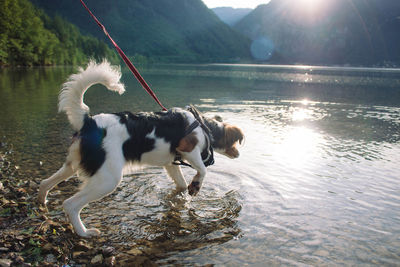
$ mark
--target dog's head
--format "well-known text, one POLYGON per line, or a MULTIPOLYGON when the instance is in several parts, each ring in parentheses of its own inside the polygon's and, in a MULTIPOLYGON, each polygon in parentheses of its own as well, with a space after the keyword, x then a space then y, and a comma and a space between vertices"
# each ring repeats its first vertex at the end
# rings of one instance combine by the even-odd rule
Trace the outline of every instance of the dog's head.
POLYGON ((224 122, 220 116, 215 116, 212 118, 208 118, 200 114, 198 110, 191 106, 192 112, 196 112, 203 121, 210 131, 212 139, 212 146, 215 151, 228 157, 233 159, 239 157, 239 152, 237 148, 237 144, 242 144, 244 139, 244 135, 241 129, 233 125, 224 122))
POLYGON ((233 159, 239 157, 239 152, 237 148, 237 144, 242 144, 244 139, 244 135, 241 129, 236 126, 228 124, 223 122, 221 117, 217 116, 210 119, 205 119, 210 128, 213 139, 212 145, 215 151, 228 157, 233 159))

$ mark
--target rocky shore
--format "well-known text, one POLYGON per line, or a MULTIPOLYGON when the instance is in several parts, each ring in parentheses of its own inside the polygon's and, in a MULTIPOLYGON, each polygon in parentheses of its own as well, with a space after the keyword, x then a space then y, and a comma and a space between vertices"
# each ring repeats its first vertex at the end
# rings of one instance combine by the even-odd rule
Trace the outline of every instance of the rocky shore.
POLYGON ((119 248, 114 246, 104 238, 83 239, 74 234, 71 226, 67 221, 54 218, 45 207, 40 207, 36 202, 38 188, 40 181, 34 179, 28 180, 13 161, 12 149, 5 143, 0 142, 0 267, 7 266, 144 266, 158 266, 154 263, 157 258, 149 247, 143 251, 144 244, 137 243, 137 247, 129 247, 119 248))

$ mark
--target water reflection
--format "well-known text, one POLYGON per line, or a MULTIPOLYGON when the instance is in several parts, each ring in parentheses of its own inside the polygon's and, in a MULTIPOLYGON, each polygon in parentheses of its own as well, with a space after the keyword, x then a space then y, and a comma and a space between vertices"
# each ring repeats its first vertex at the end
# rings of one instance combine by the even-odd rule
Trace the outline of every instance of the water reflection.
POLYGON ((294 127, 291 129, 286 131, 285 135, 282 138, 282 143, 278 145, 276 154, 284 161, 289 163, 291 167, 298 167, 300 168, 313 157, 318 157, 318 146, 321 145, 322 139, 320 135, 316 133, 312 130, 304 127, 294 127))
POLYGON ((186 194, 180 194, 175 192, 170 180, 157 169, 149 169, 142 173, 125 177, 119 191, 102 201, 91 204, 89 209, 83 212, 82 218, 90 225, 94 225, 103 231, 102 235, 116 245, 128 247, 142 242, 149 253, 162 258, 169 253, 197 249, 205 246, 221 244, 240 236, 241 230, 238 225, 237 219, 241 211, 240 194, 235 191, 226 192, 206 191, 198 197, 192 198, 186 194))
MULTIPOLYGON (((195 198, 173 193, 174 185, 160 168, 147 168, 126 176, 118 190, 102 201, 93 203, 83 212, 82 219, 89 225, 99 228, 110 245, 119 246, 121 253, 135 254, 131 244, 139 244, 141 251, 153 256, 158 263, 169 265, 287 265, 396 265, 400 260, 396 253, 399 249, 400 193, 398 160, 400 153, 400 79, 398 72, 350 70, 311 67, 288 68, 241 66, 150 66, 142 72, 166 106, 183 106, 191 103, 210 116, 221 115, 225 121, 240 126, 247 136, 239 159, 232 160, 216 155, 216 164, 209 168, 203 189, 195 198)), ((68 74, 56 70, 41 81, 40 71, 34 70, 25 80, 20 74, 1 75, 0 104, 5 115, 0 116, 0 136, 14 147, 14 156, 27 178, 38 182, 49 175, 61 165, 72 133, 64 115, 56 114, 58 88, 68 74), (35 83, 45 88, 36 92, 35 83)), ((128 92, 121 96, 107 92, 101 86, 87 93, 85 100, 93 113, 126 110, 159 110, 129 75, 124 77, 128 92)), ((78 183, 74 177, 49 194, 51 216, 63 218, 60 203, 73 193, 78 183)), ((188 180, 194 174, 191 169, 183 169, 188 180)))

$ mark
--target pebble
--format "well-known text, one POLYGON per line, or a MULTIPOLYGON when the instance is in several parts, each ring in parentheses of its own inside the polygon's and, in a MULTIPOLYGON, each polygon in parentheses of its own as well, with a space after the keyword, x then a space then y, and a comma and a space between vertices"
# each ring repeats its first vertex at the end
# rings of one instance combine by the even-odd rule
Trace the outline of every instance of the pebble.
POLYGON ((46 255, 45 261, 51 263, 53 263, 57 261, 55 256, 53 254, 50 254, 46 255))
POLYGON ((39 187, 37 183, 31 180, 29 182, 29 188, 33 189, 37 189, 39 187))
POLYGON ((12 261, 8 259, 0 259, 0 267, 7 267, 11 266, 12 261))
POLYGON ((138 249, 134 248, 126 252, 129 254, 132 255, 138 255, 142 254, 142 251, 138 249))
POLYGON ((75 251, 72 253, 73 259, 79 258, 82 254, 83 255, 87 254, 83 251, 75 251))
POLYGON ((14 260, 19 266, 23 264, 24 262, 24 258, 21 256, 17 256, 14 260))
POLYGON ((103 247, 102 249, 102 253, 104 256, 108 256, 112 255, 115 251, 115 248, 110 246, 106 247, 103 247))
POLYGON ((103 255, 101 254, 96 255, 94 258, 93 257, 90 263, 93 264, 99 264, 103 262, 103 255))
POLYGON ((75 246, 74 250, 75 249, 77 251, 88 251, 93 248, 92 247, 92 246, 81 241, 75 246))
POLYGON ((105 265, 108 266, 116 266, 116 260, 115 256, 112 256, 105 259, 105 265))
POLYGON ((46 244, 41 248, 45 251, 51 251, 53 249, 53 245, 50 243, 48 243, 46 244))
POLYGON ((329 252, 324 250, 318 250, 316 251, 312 254, 323 257, 327 257, 329 256, 329 252))

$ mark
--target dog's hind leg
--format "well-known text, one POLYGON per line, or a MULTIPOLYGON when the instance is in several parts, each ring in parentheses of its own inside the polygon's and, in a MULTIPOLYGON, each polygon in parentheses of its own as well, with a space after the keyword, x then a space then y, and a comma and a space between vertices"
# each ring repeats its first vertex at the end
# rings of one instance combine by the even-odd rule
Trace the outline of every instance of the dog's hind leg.
POLYGON ((164 167, 168 174, 174 181, 176 185, 176 189, 179 191, 183 191, 187 189, 187 184, 182 173, 180 166, 176 165, 166 165, 164 167))
MULTIPOLYGON (((112 170, 104 166, 98 170, 96 174, 91 177, 86 178, 87 181, 82 190, 78 192, 70 198, 64 201, 63 206, 66 213, 77 234, 83 237, 89 237, 94 236, 100 234, 100 231, 94 228, 92 229, 87 229, 81 220, 80 215, 81 210, 90 202, 100 199, 114 191, 120 182, 122 178, 122 166, 118 171, 114 165, 112 170)), ((108 165, 109 168, 111 164, 106 164, 107 162, 103 165, 108 165)))
POLYGON ((40 204, 45 205, 47 200, 47 195, 50 190, 55 186, 61 182, 67 179, 72 176, 75 172, 72 167, 70 163, 64 163, 64 165, 55 173, 50 177, 47 179, 43 180, 40 184, 38 196, 38 200, 40 204))

